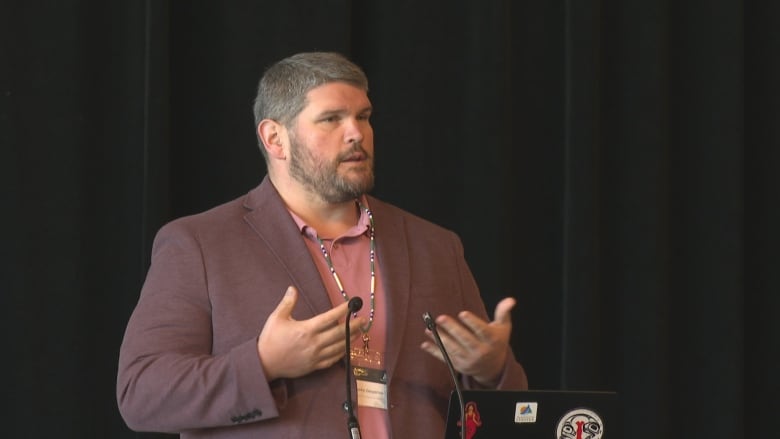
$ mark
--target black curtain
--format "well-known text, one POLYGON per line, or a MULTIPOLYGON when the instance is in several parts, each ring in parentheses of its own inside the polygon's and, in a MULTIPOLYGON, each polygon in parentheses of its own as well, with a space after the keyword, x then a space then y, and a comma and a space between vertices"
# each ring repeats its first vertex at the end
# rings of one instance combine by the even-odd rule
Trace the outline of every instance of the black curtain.
POLYGON ((535 389, 618 390, 625 438, 764 437, 772 430, 780 386, 771 359, 780 356, 779 293, 780 155, 780 4, 771 0, 458 1, 349 2, 339 1, 8 1, 0 2, 0 183, 2 187, 2 347, 5 366, 4 423, 7 437, 168 437, 129 431, 117 412, 114 388, 119 344, 148 267, 151 239, 163 223, 237 197, 256 185, 264 174, 264 163, 256 145, 251 108, 257 81, 266 64, 298 51, 337 50, 355 59, 369 74, 377 152, 377 196, 457 231, 490 310, 506 294, 517 297, 512 344, 535 389))

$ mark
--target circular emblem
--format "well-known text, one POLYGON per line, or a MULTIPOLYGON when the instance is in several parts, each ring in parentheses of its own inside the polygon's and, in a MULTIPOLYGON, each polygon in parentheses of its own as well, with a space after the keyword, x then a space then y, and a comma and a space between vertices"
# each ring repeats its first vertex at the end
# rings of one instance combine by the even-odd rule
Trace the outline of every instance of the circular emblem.
POLYGON ((579 408, 568 412, 562 416, 558 423, 556 434, 556 438, 561 439, 601 439, 604 431, 604 426, 601 419, 596 413, 591 410, 583 408, 579 408))

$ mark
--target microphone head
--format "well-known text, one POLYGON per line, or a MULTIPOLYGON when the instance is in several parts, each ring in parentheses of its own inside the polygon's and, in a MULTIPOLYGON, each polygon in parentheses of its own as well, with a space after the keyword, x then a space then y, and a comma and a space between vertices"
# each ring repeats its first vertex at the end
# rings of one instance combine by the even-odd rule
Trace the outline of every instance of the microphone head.
POLYGON ((432 317, 429 312, 428 313, 427 311, 423 313, 423 320, 427 328, 432 331, 435 329, 435 323, 432 317))
POLYGON ((356 297, 351 298, 348 303, 348 307, 349 311, 353 313, 361 309, 363 305, 363 302, 361 298, 356 296, 356 297))

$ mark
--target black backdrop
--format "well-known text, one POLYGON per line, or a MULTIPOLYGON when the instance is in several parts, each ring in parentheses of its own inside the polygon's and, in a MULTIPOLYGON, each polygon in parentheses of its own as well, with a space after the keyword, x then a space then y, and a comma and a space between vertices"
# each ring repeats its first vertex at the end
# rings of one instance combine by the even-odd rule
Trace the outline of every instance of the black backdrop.
POLYGON ((257 184, 265 170, 253 133, 251 105, 258 76, 269 62, 302 50, 338 50, 357 60, 370 76, 377 144, 377 195, 459 232, 489 308, 505 295, 517 296, 513 344, 534 388, 603 389, 620 391, 626 438, 763 437, 774 429, 780 386, 772 359, 780 356, 778 248, 780 144, 780 3, 770 0, 452 1, 123 1, 5 1, 0 2, 0 183, 2 187, 2 277, 3 427, 6 437, 128 438, 159 436, 129 432, 117 412, 114 391, 118 346, 148 265, 151 240, 162 223, 236 197, 257 184))

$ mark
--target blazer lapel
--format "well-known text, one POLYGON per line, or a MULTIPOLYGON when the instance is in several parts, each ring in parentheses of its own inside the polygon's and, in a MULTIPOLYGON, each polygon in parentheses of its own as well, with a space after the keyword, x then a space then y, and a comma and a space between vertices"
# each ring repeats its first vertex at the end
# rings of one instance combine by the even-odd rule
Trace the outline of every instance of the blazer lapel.
POLYGON ((385 204, 375 198, 369 197, 368 202, 373 213, 376 227, 376 242, 378 262, 381 268, 382 278, 386 300, 388 322, 387 327, 387 338, 385 358, 387 371, 394 371, 399 357, 401 348, 404 344, 409 319, 416 317, 408 315, 410 288, 410 271, 408 250, 409 244, 406 239, 405 224, 402 217, 394 214, 386 208, 385 204), (392 241, 393 245, 384 245, 392 241))
POLYGON ((274 254, 285 270, 290 279, 290 284, 295 286, 299 292, 299 306, 304 303, 312 315, 294 316, 298 318, 310 317, 326 311, 332 308, 327 292, 299 230, 270 180, 266 176, 258 187, 249 192, 243 205, 250 211, 245 215, 245 220, 249 225, 260 237, 274 254))

